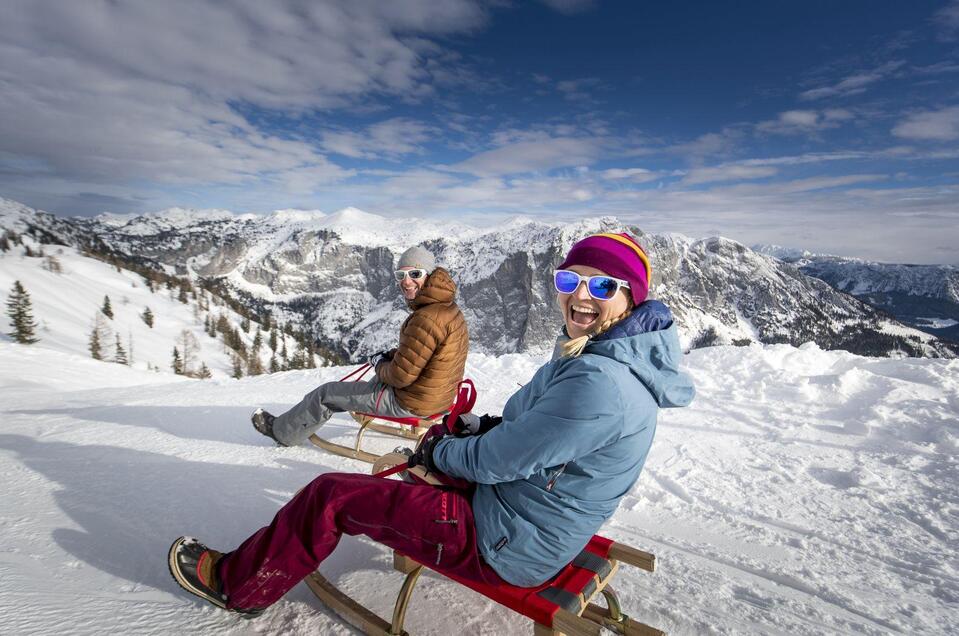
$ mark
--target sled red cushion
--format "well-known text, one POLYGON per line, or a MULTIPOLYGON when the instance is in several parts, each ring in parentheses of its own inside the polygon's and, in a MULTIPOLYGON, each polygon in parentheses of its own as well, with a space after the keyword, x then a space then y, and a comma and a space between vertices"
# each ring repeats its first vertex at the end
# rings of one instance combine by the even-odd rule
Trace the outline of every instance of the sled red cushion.
POLYGON ((454 574, 449 574, 426 563, 424 565, 473 590, 545 626, 552 626, 553 616, 560 607, 578 615, 597 589, 597 577, 603 581, 613 569, 607 557, 614 541, 595 535, 576 559, 565 567, 553 578, 540 586, 528 588, 512 585, 501 579, 491 584, 464 579, 454 574))

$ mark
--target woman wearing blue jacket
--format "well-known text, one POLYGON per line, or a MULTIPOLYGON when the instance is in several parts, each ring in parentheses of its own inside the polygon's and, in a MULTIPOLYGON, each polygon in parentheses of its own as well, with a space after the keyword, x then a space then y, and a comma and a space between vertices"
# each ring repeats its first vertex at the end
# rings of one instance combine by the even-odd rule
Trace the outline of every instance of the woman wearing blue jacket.
POLYGON ((476 484, 471 489, 459 490, 351 474, 325 474, 315 479, 278 512, 272 523, 258 531, 231 553, 222 554, 183 536, 170 547, 169 564, 175 579, 187 590, 219 606, 239 612, 259 613, 310 573, 334 550, 341 534, 363 534, 444 572, 491 583, 501 579, 518 586, 535 586, 551 578, 582 550, 638 479, 655 433, 658 408, 688 405, 695 393, 689 377, 678 370, 682 353, 670 311, 661 302, 646 299, 650 277, 649 258, 631 235, 606 233, 590 236, 575 244, 553 277, 565 325, 552 360, 537 371, 532 380, 508 400, 501 418, 462 416, 455 427, 460 434, 431 437, 418 448, 408 463, 476 484))

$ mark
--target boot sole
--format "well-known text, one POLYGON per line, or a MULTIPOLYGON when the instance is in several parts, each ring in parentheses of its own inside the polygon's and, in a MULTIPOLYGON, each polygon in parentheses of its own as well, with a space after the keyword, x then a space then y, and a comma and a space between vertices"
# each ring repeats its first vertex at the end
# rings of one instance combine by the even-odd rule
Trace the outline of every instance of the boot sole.
POLYGON ((223 609, 228 609, 223 601, 207 594, 191 585, 182 574, 179 569, 176 556, 179 547, 184 543, 185 537, 179 537, 172 545, 168 554, 168 565, 170 573, 176 582, 185 590, 223 609))

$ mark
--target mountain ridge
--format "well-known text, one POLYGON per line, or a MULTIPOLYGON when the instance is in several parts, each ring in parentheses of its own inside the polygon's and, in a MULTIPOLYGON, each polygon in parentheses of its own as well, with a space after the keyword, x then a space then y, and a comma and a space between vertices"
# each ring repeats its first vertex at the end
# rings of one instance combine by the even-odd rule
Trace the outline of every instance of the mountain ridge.
MULTIPOLYGON (((278 223, 276 217, 248 215, 204 216, 178 229, 153 222, 152 233, 134 232, 90 218, 62 219, 34 211, 35 231, 179 275, 200 279, 257 312, 269 312, 310 331, 321 344, 352 360, 393 345, 405 313, 390 273, 401 249, 419 243, 436 253, 438 263, 450 268, 459 286, 459 301, 470 325, 472 345, 485 353, 548 352, 562 324, 555 311, 551 272, 576 239, 598 231, 633 231, 650 253, 654 270, 650 295, 665 301, 673 310, 687 347, 755 342, 800 344, 812 340, 825 349, 840 348, 867 355, 955 356, 954 348, 900 322, 786 263, 726 238, 693 239, 679 234, 647 234, 612 217, 588 218, 569 223, 549 223, 520 218, 489 228, 468 227, 459 223, 388 219, 373 228, 327 223, 332 215, 312 215, 318 223, 278 223)), ((353 210, 342 216, 369 220, 362 211, 353 210)), ((149 223, 151 219, 142 214, 129 222, 149 223)))

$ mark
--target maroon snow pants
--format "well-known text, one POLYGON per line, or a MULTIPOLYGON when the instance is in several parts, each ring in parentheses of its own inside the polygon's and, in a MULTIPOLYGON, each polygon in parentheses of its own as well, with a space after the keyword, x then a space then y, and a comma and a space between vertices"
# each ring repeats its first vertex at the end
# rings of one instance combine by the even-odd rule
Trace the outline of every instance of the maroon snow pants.
POLYGON ((259 530, 219 562, 218 571, 230 608, 251 609, 268 607, 316 569, 323 560, 333 552, 342 534, 363 535, 431 566, 472 580, 492 582, 499 578, 478 554, 469 492, 385 479, 361 474, 326 473, 311 482, 277 513, 271 524, 259 530))

